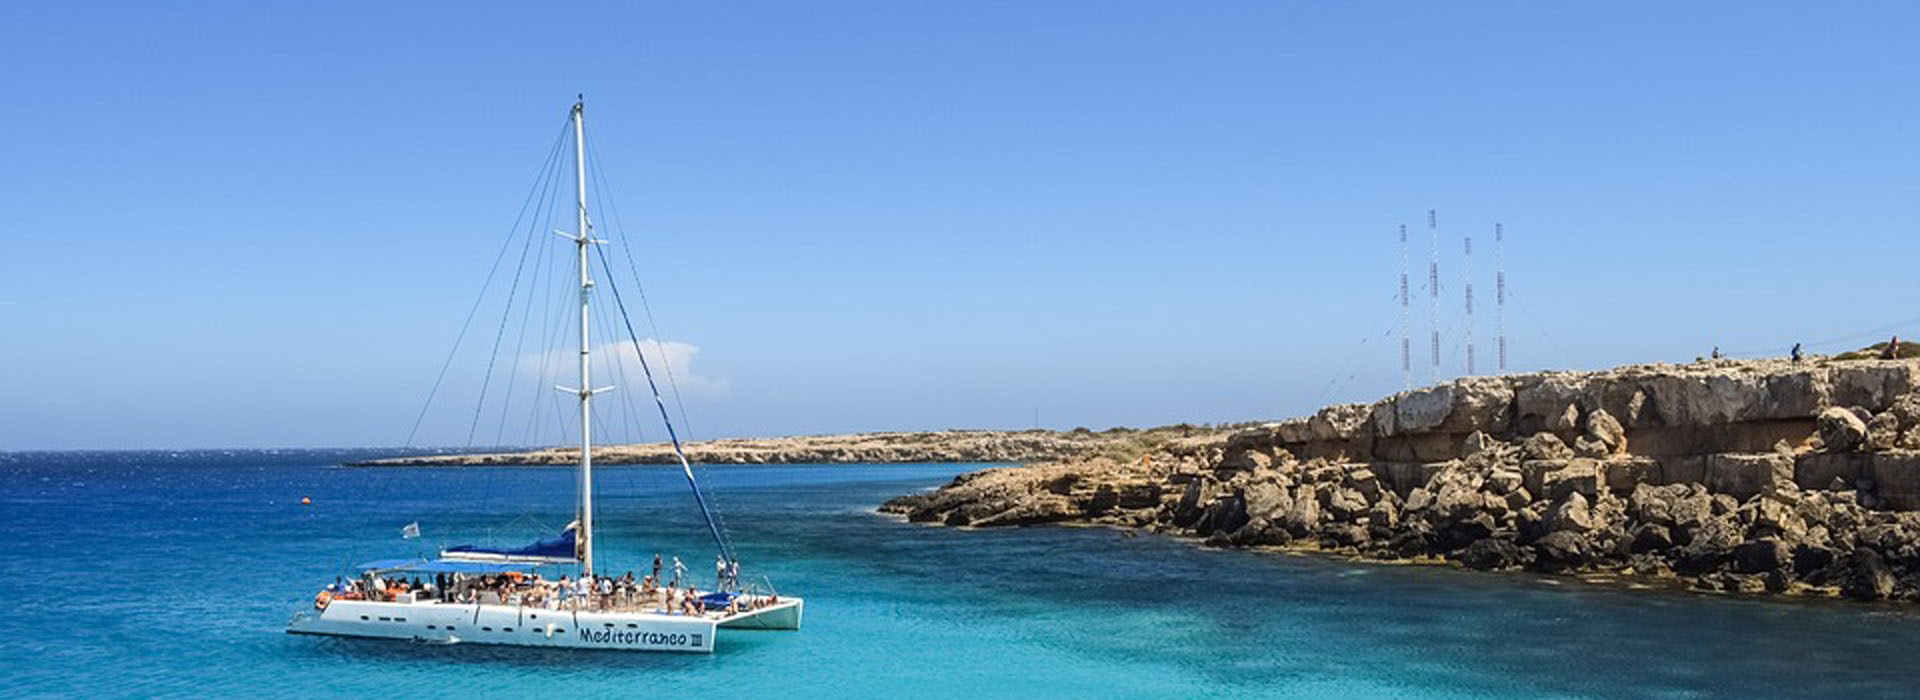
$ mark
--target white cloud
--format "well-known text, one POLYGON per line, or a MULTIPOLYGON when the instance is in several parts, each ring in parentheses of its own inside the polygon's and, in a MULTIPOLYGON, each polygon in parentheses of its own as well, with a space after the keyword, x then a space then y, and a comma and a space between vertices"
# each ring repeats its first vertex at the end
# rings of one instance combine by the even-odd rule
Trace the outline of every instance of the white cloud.
MULTIPOLYGON (((625 340, 599 344, 592 349, 595 386, 618 385, 621 391, 647 392, 646 379, 639 357, 643 355, 663 393, 670 393, 676 388, 686 398, 714 397, 725 394, 729 388, 728 380, 701 374, 692 366, 701 348, 690 343, 670 340, 662 341, 649 338, 636 343, 625 340)), ((571 385, 576 355, 570 351, 558 351, 546 355, 536 354, 523 357, 520 366, 521 372, 556 379, 555 383, 571 385)))

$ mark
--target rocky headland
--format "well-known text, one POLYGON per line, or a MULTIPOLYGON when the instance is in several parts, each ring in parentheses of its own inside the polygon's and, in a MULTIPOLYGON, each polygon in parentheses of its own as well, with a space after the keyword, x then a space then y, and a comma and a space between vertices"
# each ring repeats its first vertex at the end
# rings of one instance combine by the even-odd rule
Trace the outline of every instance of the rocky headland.
MULTIPOLYGON (((921 432, 889 432, 842 435, 725 439, 689 442, 683 446, 690 461, 703 464, 843 464, 866 463, 1026 463, 1089 459, 1099 456, 1133 454, 1170 440, 1197 435, 1223 435, 1228 431, 1190 426, 1172 426, 1147 430, 1115 429, 1098 432, 1081 429, 1063 432, 1039 430, 1017 431, 956 430, 921 432)), ((403 466, 570 465, 578 463, 578 447, 515 452, 411 456, 362 462, 351 465, 385 467, 403 466)), ((593 454, 596 464, 669 464, 678 462, 669 443, 596 446, 593 454)))
POLYGON ((1066 523, 1100 524, 1194 537, 1216 546, 1303 549, 1374 560, 1449 562, 1468 568, 1664 579, 1708 590, 1920 600, 1920 361, 1765 360, 1629 366, 1600 372, 1557 372, 1465 378, 1363 404, 1327 406, 1311 416, 1224 433, 1163 441, 1133 454, 1075 456, 1023 468, 998 468, 963 475, 937 490, 893 499, 881 509, 920 522, 976 527, 1066 523))

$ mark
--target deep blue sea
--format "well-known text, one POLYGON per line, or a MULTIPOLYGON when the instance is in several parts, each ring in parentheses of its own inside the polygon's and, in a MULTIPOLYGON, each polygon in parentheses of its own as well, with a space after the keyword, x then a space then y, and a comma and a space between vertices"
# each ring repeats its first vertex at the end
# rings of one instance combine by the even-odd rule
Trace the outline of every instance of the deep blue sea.
MULTIPOLYGON (((419 553, 447 544, 516 541, 549 534, 571 518, 572 471, 548 468, 354 469, 335 466, 369 451, 0 453, 0 697, 776 697, 1835 698, 1920 697, 1920 611, 1829 603, 1774 603, 1673 593, 1627 592, 1563 581, 1204 549, 1169 539, 1074 527, 963 531, 910 525, 871 513, 884 498, 938 484, 966 467, 956 465, 717 467, 704 470, 747 571, 808 600, 804 631, 727 633, 713 656, 553 651, 297 637, 282 633, 286 618, 353 562, 419 553), (416 520, 425 536, 402 540, 399 528, 416 520)), ((599 474, 601 569, 637 567, 655 551, 683 554, 694 572, 710 571, 712 552, 677 470, 616 466, 599 474)))

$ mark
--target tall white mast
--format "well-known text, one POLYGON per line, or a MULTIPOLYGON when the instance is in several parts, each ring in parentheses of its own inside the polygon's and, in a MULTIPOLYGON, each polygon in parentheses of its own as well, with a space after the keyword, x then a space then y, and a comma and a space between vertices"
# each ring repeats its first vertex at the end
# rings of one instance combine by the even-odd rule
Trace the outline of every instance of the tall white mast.
POLYGON ((577 536, 583 575, 592 574, 593 567, 592 517, 593 513, 591 439, 591 400, 596 391, 591 388, 589 356, 590 352, 590 299, 593 282, 589 276, 589 244, 597 242, 591 238, 587 209, 586 174, 584 162, 583 98, 572 107, 572 118, 576 140, 577 233, 574 237, 577 250, 580 291, 579 389, 580 459, 580 484, 581 502, 577 536))

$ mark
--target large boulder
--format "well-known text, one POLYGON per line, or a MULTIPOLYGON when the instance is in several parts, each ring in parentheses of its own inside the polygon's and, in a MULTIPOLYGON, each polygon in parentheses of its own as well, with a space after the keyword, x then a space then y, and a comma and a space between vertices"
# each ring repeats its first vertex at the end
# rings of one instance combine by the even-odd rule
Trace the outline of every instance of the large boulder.
POLYGON ((1854 411, 1838 407, 1831 407, 1821 411, 1817 418, 1817 433, 1822 442, 1822 449, 1833 452, 1843 452, 1856 450, 1862 445, 1867 435, 1867 426, 1854 411))
POLYGON ((1514 396, 1513 387, 1502 377, 1465 377, 1455 380, 1454 405, 1447 421, 1441 426, 1444 431, 1457 434, 1475 431, 1494 433, 1504 433, 1510 430, 1510 409, 1514 396))
POLYGON ((1587 416, 1586 437, 1601 444, 1608 453, 1625 451, 1626 447, 1626 433, 1620 422, 1604 409, 1597 409, 1587 416))
POLYGON ((1547 432, 1538 432, 1525 439, 1522 444, 1522 456, 1528 460, 1563 460, 1571 458, 1573 454, 1572 450, 1555 434, 1547 432))
POLYGON ((1567 462, 1565 466, 1557 470, 1546 472, 1541 477, 1538 497, 1551 501, 1558 502, 1570 494, 1577 493, 1591 498, 1599 494, 1599 462, 1593 459, 1577 458, 1567 462))
POLYGON ((1455 387, 1448 383, 1405 392, 1391 399, 1394 409, 1393 432, 1388 435, 1395 435, 1433 431, 1446 422, 1453 410, 1455 387))
POLYGON ((1595 529, 1594 519, 1587 498, 1579 493, 1569 493, 1550 508, 1547 514, 1545 524, 1548 532, 1565 532, 1586 533, 1595 529))
POLYGON ((1367 404, 1344 404, 1324 407, 1308 418, 1308 433, 1314 441, 1337 442, 1354 440, 1366 434, 1366 425, 1371 407, 1367 404))
POLYGON ((1468 568, 1479 570, 1495 570, 1512 568, 1526 564, 1529 558, 1527 551, 1511 540, 1502 538, 1485 538, 1473 542, 1458 554, 1459 561, 1468 568))
POLYGON ((1566 568, 1576 568, 1585 563, 1591 557, 1591 548, 1587 540, 1580 534, 1569 531, 1550 532, 1533 544, 1538 560, 1551 566, 1566 568))
POLYGON ((1652 523, 1642 523, 1631 532, 1630 551, 1634 553, 1660 552, 1672 548, 1675 544, 1672 531, 1668 526, 1652 523))
POLYGON ((1292 499, 1285 488, 1274 482, 1263 481, 1247 487, 1244 493, 1245 509, 1248 516, 1255 519, 1276 520, 1292 506, 1292 499))
POLYGON ((1704 573, 1717 568, 1731 556, 1732 552, 1742 541, 1741 527, 1730 518, 1713 518, 1691 530, 1686 543, 1677 550, 1674 559, 1675 569, 1685 573, 1704 573))
POLYGON ((1884 411, 1875 415, 1866 422, 1866 432, 1864 443, 1866 449, 1873 451, 1882 451, 1895 449, 1898 445, 1900 425, 1896 416, 1891 411, 1884 411))
POLYGON ((1572 448, 1575 454, 1580 457, 1594 459, 1605 458, 1613 452, 1605 443, 1594 437, 1587 435, 1583 435, 1576 438, 1572 448))
POLYGON ((1198 479, 1188 482, 1181 498, 1172 514, 1172 524, 1181 528, 1189 527, 1201 517, 1203 504, 1211 502, 1218 490, 1217 483, 1208 479, 1198 479))
POLYGON ((1903 426, 1920 426, 1920 391, 1903 395, 1893 401, 1887 412, 1893 414, 1903 426))
POLYGON ((1449 382, 1401 393, 1377 405, 1371 415, 1373 426, 1383 436, 1390 437, 1434 432, 1460 434, 1476 431, 1499 433, 1509 431, 1509 407, 1513 399, 1513 389, 1505 379, 1496 377, 1466 377, 1449 382))
POLYGON ((1769 493, 1793 486, 1793 456, 1776 453, 1755 453, 1751 454, 1717 454, 1707 457, 1706 485, 1712 493, 1728 495, 1741 500, 1763 493, 1769 493))
POLYGON ((1294 537, 1306 537, 1317 531, 1323 521, 1323 515, 1317 499, 1308 494, 1303 493, 1293 499, 1291 506, 1280 520, 1280 524, 1294 537))
POLYGON ((1853 598, 1863 600, 1874 600, 1887 598, 1893 593, 1896 581, 1894 573, 1878 553, 1867 549, 1860 549, 1855 551, 1849 563, 1849 575, 1843 585, 1843 594, 1853 598))
POLYGON ((1293 418, 1276 423, 1272 425, 1272 439, 1276 445, 1294 445, 1308 442, 1313 439, 1309 418, 1293 418))
POLYGON ((1325 512, 1330 519, 1337 522, 1348 522, 1364 514, 1370 506, 1361 493, 1351 488, 1336 485, 1315 491, 1325 512))
POLYGON ((1648 458, 1628 457, 1616 457, 1600 463, 1601 481, 1609 491, 1621 494, 1628 494, 1635 490, 1639 484, 1656 482, 1659 466, 1658 462, 1648 458))
POLYGON ((1570 432, 1577 429, 1580 412, 1579 402, 1586 387, 1587 376, 1578 374, 1544 374, 1520 378, 1515 396, 1517 427, 1520 431, 1535 432, 1539 431, 1570 432))
POLYGON ((1675 525, 1674 510, 1674 501, 1685 496, 1688 490, 1685 484, 1674 484, 1659 486, 1640 484, 1629 494, 1627 507, 1629 518, 1637 522, 1667 525, 1675 525))
POLYGON ((1732 553, 1733 570, 1740 573, 1764 573, 1784 568, 1792 564, 1792 552, 1787 544, 1777 539, 1767 538, 1743 543, 1735 547, 1732 553))

